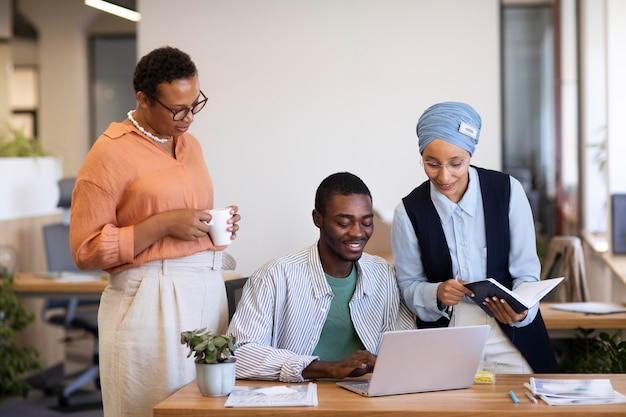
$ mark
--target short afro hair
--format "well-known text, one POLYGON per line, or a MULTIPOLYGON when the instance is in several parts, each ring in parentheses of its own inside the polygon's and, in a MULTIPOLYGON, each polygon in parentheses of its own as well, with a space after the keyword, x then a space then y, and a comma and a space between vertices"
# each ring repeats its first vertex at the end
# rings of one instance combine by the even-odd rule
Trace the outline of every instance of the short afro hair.
POLYGON ((140 59, 135 68, 133 78, 133 85, 136 92, 142 91, 149 99, 154 100, 158 98, 158 86, 163 83, 170 83, 176 80, 183 79, 189 79, 193 77, 197 74, 197 69, 194 63, 188 54, 174 47, 165 46, 160 48, 155 49, 140 59))
POLYGON ((367 195, 372 201, 372 197, 370 191, 364 182, 357 176, 348 172, 340 172, 331 175, 324 179, 318 187, 315 198, 315 210, 324 216, 327 206, 331 198, 335 195, 343 195, 345 196, 355 194, 367 195))

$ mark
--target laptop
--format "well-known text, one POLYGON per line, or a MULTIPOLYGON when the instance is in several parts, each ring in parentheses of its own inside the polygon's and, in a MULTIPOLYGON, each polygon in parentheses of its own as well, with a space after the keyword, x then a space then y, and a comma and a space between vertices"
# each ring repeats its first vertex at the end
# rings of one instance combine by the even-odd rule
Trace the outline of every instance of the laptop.
POLYGON ((384 332, 374 370, 369 380, 357 379, 343 380, 336 383, 340 386, 367 397, 467 388, 471 386, 483 354, 490 327, 486 325, 448 327, 384 332))

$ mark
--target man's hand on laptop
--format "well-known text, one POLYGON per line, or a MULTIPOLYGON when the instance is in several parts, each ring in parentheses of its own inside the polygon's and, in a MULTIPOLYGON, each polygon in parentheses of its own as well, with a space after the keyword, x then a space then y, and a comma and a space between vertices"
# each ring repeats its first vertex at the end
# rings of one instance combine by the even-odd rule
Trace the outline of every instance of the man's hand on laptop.
POLYGON ((302 375, 305 379, 329 378, 338 379, 342 379, 348 377, 358 377, 372 372, 374 368, 376 360, 376 356, 365 350, 360 350, 347 357, 337 361, 323 361, 317 360, 312 362, 303 370, 302 375))

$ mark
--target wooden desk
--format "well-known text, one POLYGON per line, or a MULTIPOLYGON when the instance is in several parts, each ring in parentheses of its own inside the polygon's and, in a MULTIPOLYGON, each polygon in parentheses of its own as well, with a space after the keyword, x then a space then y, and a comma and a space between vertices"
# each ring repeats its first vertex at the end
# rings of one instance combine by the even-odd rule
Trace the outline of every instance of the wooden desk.
POLYGON ((559 310, 550 308, 553 303, 540 303, 540 309, 546 326, 549 332, 551 337, 557 338, 572 337, 576 334, 575 330, 579 328, 588 329, 593 329, 601 331, 605 331, 610 334, 617 332, 621 332, 623 339, 626 332, 626 313, 621 313, 605 314, 601 315, 597 314, 589 314, 559 310))
MULTIPOLYGON (((18 295, 27 297, 60 298, 78 297, 84 299, 99 299, 102 292, 108 283, 108 274, 103 274, 102 279, 87 281, 66 281, 40 276, 34 273, 19 273, 15 276, 13 288, 18 295)), ((224 280, 234 279, 240 277, 240 274, 234 271, 222 271, 224 280)))
POLYGON ((44 277, 33 273, 18 273, 14 279, 13 289, 18 295, 28 297, 41 297, 46 298, 57 297, 61 298, 76 297, 84 299, 99 299, 102 292, 108 283, 108 275, 103 273, 102 278, 88 281, 65 281, 57 279, 44 277))
MULTIPOLYGON (((204 397, 200 394, 195 381, 187 385, 153 408, 153 417, 189 416, 198 417, 217 415, 234 416, 284 416, 289 415, 310 416, 340 416, 344 417, 407 416, 417 415, 421 417, 464 416, 498 417, 507 416, 571 416, 580 417, 603 416, 625 416, 626 404, 571 406, 550 406, 540 400, 534 405, 524 394, 523 382, 529 381, 529 375, 497 375, 497 385, 473 385, 468 389, 367 398, 338 387, 334 382, 318 382, 318 393, 319 405, 315 407, 253 408, 225 408, 224 403, 227 397, 204 397), (514 404, 509 396, 509 390, 514 390, 520 400, 520 404, 514 404)), ((561 374, 559 375, 541 375, 541 377, 576 378, 609 378, 617 391, 626 395, 626 374, 597 375, 561 374)), ((277 382, 248 381, 238 380, 236 385, 260 385, 277 384, 277 382)))

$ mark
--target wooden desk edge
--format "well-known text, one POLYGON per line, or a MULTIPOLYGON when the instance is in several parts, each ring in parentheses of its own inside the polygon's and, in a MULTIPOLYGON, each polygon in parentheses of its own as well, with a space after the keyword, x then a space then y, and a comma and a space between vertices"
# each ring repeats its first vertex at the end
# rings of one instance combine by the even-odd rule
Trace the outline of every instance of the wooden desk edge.
POLYGON ((626 313, 598 314, 587 314, 579 312, 574 312, 554 309, 549 306, 559 303, 540 303, 540 308, 545 325, 548 330, 573 330, 578 328, 595 329, 626 329, 626 313))
MULTIPOLYGON (((318 381, 318 393, 319 405, 315 407, 286 407, 224 408, 226 397, 202 397, 194 381, 186 385, 153 408, 153 417, 178 416, 209 416, 215 413, 234 416, 248 416, 301 415, 334 416, 340 414, 344 416, 397 416, 418 415, 422 417, 438 417, 442 415, 464 417, 477 415, 493 417, 505 415, 520 417, 528 415, 561 416, 565 413, 570 416, 585 417, 592 415, 623 416, 623 404, 599 405, 588 405, 581 407, 562 407, 550 406, 541 400, 536 404, 526 400, 523 384, 532 376, 543 378, 576 379, 607 378, 611 379, 614 389, 626 395, 626 374, 556 374, 516 375, 498 374, 496 385, 473 385, 468 389, 430 392, 401 395, 366 398, 337 386, 334 382, 318 381), (509 390, 514 390, 520 399, 520 404, 514 404, 508 394, 509 390)), ((238 386, 271 385, 280 385, 285 384, 277 381, 259 381, 237 380, 238 386)))
MULTIPOLYGON (((56 279, 40 276, 32 272, 20 272, 15 275, 13 283, 13 290, 20 295, 49 295, 52 293, 65 293, 70 294, 101 293, 108 283, 109 278, 109 274, 103 272, 101 280, 72 281, 54 280, 56 279)), ((222 270, 224 281, 240 278, 241 274, 235 271, 230 271, 222 270)))

